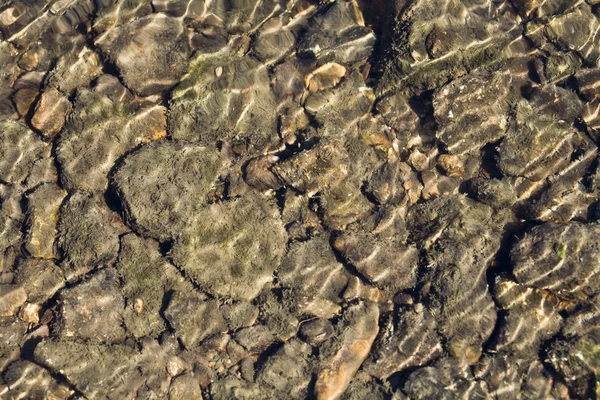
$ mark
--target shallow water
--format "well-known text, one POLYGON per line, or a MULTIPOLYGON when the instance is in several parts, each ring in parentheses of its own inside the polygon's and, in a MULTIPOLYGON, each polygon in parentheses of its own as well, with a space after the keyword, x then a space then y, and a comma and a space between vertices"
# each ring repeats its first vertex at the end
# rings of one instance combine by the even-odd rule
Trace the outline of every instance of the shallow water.
POLYGON ((600 366, 600 262, 597 143, 600 123, 599 10, 595 0, 396 0, 311 0, 6 0, 0 8, 0 398, 15 399, 525 399, 596 399, 600 366))

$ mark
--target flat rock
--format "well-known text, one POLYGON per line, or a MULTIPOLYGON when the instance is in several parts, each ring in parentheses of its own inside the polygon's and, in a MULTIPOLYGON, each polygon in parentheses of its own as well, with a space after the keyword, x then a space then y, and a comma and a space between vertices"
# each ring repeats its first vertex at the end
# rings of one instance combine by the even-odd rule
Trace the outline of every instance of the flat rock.
POLYGON ((574 132, 570 124, 562 120, 556 120, 553 116, 540 114, 533 105, 521 100, 517 105, 517 114, 504 139, 498 147, 499 157, 498 165, 505 174, 513 176, 522 176, 534 181, 538 181, 550 175, 561 167, 565 165, 568 160, 568 156, 573 150, 572 140, 574 132))
POLYGON ((333 185, 344 179, 348 174, 348 154, 340 142, 336 141, 320 143, 314 148, 301 152, 294 156, 274 166, 273 171, 284 183, 310 196, 326 187, 333 185))
POLYGON ((111 268, 101 270, 93 275, 86 281, 74 287, 62 290, 59 299, 61 306, 60 334, 61 339, 72 339, 90 340, 95 342, 106 343, 122 342, 125 338, 125 330, 123 326, 124 299, 120 288, 118 272, 111 268))
POLYGON ((280 282, 284 287, 288 287, 301 299, 305 299, 300 306, 300 312, 327 318, 332 317, 327 310, 332 310, 334 314, 339 310, 340 295, 347 283, 350 276, 342 264, 338 262, 329 244, 329 237, 323 234, 305 242, 293 243, 282 261, 277 273, 280 282), (325 303, 329 306, 324 307, 325 303))
POLYGON ((527 207, 527 215, 531 220, 535 220, 547 222, 568 222, 572 220, 584 221, 588 219, 589 211, 598 197, 594 192, 587 189, 581 182, 573 181, 570 176, 565 179, 560 179, 555 182, 537 199, 530 202, 527 207))
POLYGON ((39 399, 50 398, 58 400, 66 400, 73 394, 73 390, 66 384, 58 381, 54 378, 48 370, 31 361, 23 360, 19 360, 9 365, 3 376, 4 380, 8 386, 8 395, 10 399, 22 396, 26 396, 31 399, 39 399))
POLYGON ((91 399, 118 398, 122 396, 128 397, 135 396, 136 390, 144 381, 136 367, 140 356, 138 352, 130 347, 122 345, 105 345, 88 343, 84 344, 70 341, 44 341, 35 347, 34 356, 36 361, 50 369, 61 373, 72 384, 87 397, 91 399), (102 381, 97 380, 99 376, 103 377, 102 381))
POLYGON ((381 204, 400 204, 408 200, 406 191, 402 183, 402 172, 400 162, 386 162, 373 171, 367 183, 366 191, 371 194, 376 201, 381 204))
POLYGON ((322 64, 332 61, 345 64, 352 64, 367 59, 373 50, 375 43, 375 36, 372 30, 365 26, 364 18, 358 4, 354 2, 335 2, 323 12, 319 14, 312 19, 307 31, 299 45, 299 53, 306 57, 314 57, 322 64))
POLYGON ((126 85, 137 93, 143 96, 159 93, 175 85, 186 70, 189 49, 185 29, 182 21, 159 13, 147 16, 117 27, 110 37, 99 42, 100 47, 118 67, 126 85))
POLYGON ((11 284, 2 284, 0 287, 0 317, 9 317, 14 315, 20 307, 24 304, 27 299, 27 293, 23 286, 11 284))
POLYGON ((107 188, 109 172, 121 157, 141 144, 150 142, 166 135, 166 107, 154 104, 136 104, 131 94, 116 79, 102 76, 94 90, 82 89, 78 92, 75 103, 75 108, 65 128, 58 141, 57 152, 57 159, 62 168, 61 181, 69 189, 79 189, 95 191, 102 191, 107 188))
POLYGON ((550 19, 548 23, 544 26, 543 32, 548 40, 554 43, 561 49, 574 51, 579 54, 588 65, 595 65, 600 55, 600 48, 598 48, 597 43, 600 27, 597 18, 594 14, 590 5, 584 2, 580 2, 576 8, 550 19))
POLYGON ((379 383, 376 379, 361 371, 358 371, 354 378, 340 399, 345 400, 357 400, 371 397, 370 398, 374 400, 383 400, 391 397, 395 400, 403 400, 404 398, 400 391, 393 392, 388 388, 384 386, 384 384, 379 383))
POLYGON ((29 114, 30 111, 32 110, 39 93, 36 89, 25 88, 17 91, 14 95, 14 100, 17 111, 23 117, 29 114))
POLYGON ((331 89, 318 91, 309 95, 304 103, 304 108, 309 115, 312 115, 319 125, 319 136, 326 137, 338 137, 346 135, 354 128, 361 118, 366 118, 375 101, 375 96, 372 89, 364 85, 364 78, 357 70, 350 74, 346 80, 336 87, 331 89))
POLYGON ((143 147, 126 158, 113 176, 114 187, 124 207, 127 222, 142 233, 161 240, 166 240, 174 237, 190 227, 190 220, 198 213, 200 208, 206 201, 206 195, 213 184, 223 163, 222 158, 215 148, 192 145, 179 141, 160 141, 143 147))
POLYGON ((126 306, 124 314, 124 320, 128 330, 136 337, 150 336, 155 337, 166 329, 166 324, 161 315, 164 306, 174 290, 185 292, 193 291, 193 286, 179 272, 176 268, 163 258, 159 250, 159 244, 151 239, 145 239, 133 234, 127 234, 120 239, 120 250, 118 260, 115 266, 123 281, 123 291, 126 301, 126 306))
POLYGON ((232 201, 212 204, 194 214, 191 228, 176 241, 170 254, 175 264, 196 282, 208 291, 221 296, 250 300, 257 296, 261 289, 273 280, 273 273, 279 264, 284 252, 287 236, 277 209, 273 203, 258 196, 247 196, 232 201))
POLYGON ((403 289, 408 289, 416 285, 418 262, 418 249, 413 245, 402 245, 399 241, 382 239, 372 234, 360 232, 354 233, 344 233, 336 238, 333 245, 343 256, 359 273, 390 296, 403 289))
POLYGON ((574 2, 570 0, 559 0, 548 2, 540 0, 515 0, 512 2, 522 15, 528 18, 541 18, 551 16, 563 12, 573 6, 574 2))
POLYGON ((560 392, 556 386, 556 382, 551 374, 549 374, 538 360, 531 361, 516 357, 507 356, 504 352, 497 355, 485 356, 475 368, 474 375, 477 378, 485 381, 490 392, 502 393, 498 398, 505 399, 509 399, 519 395, 522 391, 539 398, 557 396, 560 392))
POLYGON ((97 52, 85 46, 78 52, 69 52, 63 56, 57 61, 56 65, 50 73, 47 79, 49 87, 55 89, 68 96, 73 95, 75 91, 79 88, 89 87, 94 79, 101 75, 103 66, 100 57, 97 52))
POLYGON ((600 68, 582 68, 577 71, 574 76, 577 83, 578 92, 585 97, 586 101, 593 101, 599 99, 600 95, 596 89, 597 85, 599 84, 600 78, 600 68))
POLYGON ((434 95, 433 103, 435 119, 438 125, 437 137, 446 147, 449 152, 455 154, 461 154, 478 150, 486 144, 494 142, 502 138, 508 126, 509 115, 508 117, 509 99, 512 80, 510 75, 505 73, 497 73, 493 74, 470 74, 454 81, 436 91, 434 95))
POLYGON ((587 397, 597 394, 597 388, 595 384, 595 375, 598 371, 597 355, 598 351, 599 315, 598 311, 599 297, 596 295, 587 301, 582 308, 567 318, 563 327, 561 339, 554 341, 549 350, 549 360, 560 376, 570 382, 570 387, 576 396, 587 397))
POLYGON ((468 367, 460 366, 455 360, 447 358, 442 358, 433 365, 418 369, 410 374, 404 384, 403 390, 412 399, 424 400, 432 398, 447 399, 458 398, 466 396, 476 399, 489 397, 487 384, 483 381, 479 381, 474 378, 468 367))
POLYGON ((432 1, 422 0, 410 4, 395 21, 394 34, 392 38, 391 55, 382 83, 378 89, 382 94, 398 88, 409 86, 423 90, 433 89, 442 85, 452 78, 460 76, 476 68, 492 64, 504 57, 508 58, 505 51, 512 40, 520 35, 521 30, 510 10, 505 10, 502 3, 495 3, 488 8, 482 7, 482 2, 467 4, 460 1, 432 1))
POLYGON ((48 89, 42 93, 40 99, 35 108, 31 123, 34 128, 42 133, 44 137, 51 138, 57 135, 63 127, 68 114, 71 110, 72 106, 68 99, 62 95, 55 89, 48 89))
POLYGON ((11 183, 20 183, 28 176, 32 167, 36 160, 49 155, 50 146, 42 141, 41 138, 27 128, 26 126, 19 122, 7 121, 0 122, 0 181, 11 183))
POLYGON ((46 260, 29 258, 20 260, 17 267, 16 281, 26 289, 28 302, 33 303, 42 303, 54 295, 59 290, 65 286, 65 281, 62 270, 51 260, 46 260))
POLYGON ((373 204, 366 199, 361 190, 361 182, 357 179, 346 179, 333 186, 326 187, 321 196, 321 204, 324 214, 323 223, 329 228, 333 230, 343 230, 350 224, 357 222, 366 217, 373 211, 373 204))
POLYGON ((28 324, 16 317, 12 318, 4 318, 4 316, 0 322, 0 347, 0 370, 2 370, 6 367, 6 363, 12 361, 11 358, 16 357, 17 359, 20 352, 20 348, 19 344, 23 341, 27 331, 28 324), (18 354, 10 354, 15 352, 18 354))
POLYGON ((378 323, 379 315, 378 307, 374 304, 360 303, 349 308, 344 315, 344 321, 340 324, 338 333, 332 343, 321 356, 325 362, 319 372, 314 388, 316 398, 326 400, 338 398, 347 388, 354 375, 368 355, 372 345, 379 331, 378 323))
POLYGON ((535 360, 538 350, 542 342, 551 338, 561 329, 562 319, 559 313, 559 300, 549 292, 535 288, 527 287, 505 279, 498 279, 495 286, 495 294, 502 310, 505 310, 502 323, 497 335, 491 344, 492 348, 499 353, 507 353, 514 357, 530 360, 535 360))
POLYGON ((385 380, 391 375, 411 367, 422 366, 442 353, 441 339, 437 331, 437 323, 434 315, 422 304, 400 308, 395 317, 399 319, 396 323, 392 317, 386 319, 374 344, 373 349, 363 368, 369 374, 381 380, 385 380))
POLYGON ((117 256, 119 250, 118 229, 112 224, 116 217, 100 198, 84 193, 78 192, 69 197, 61 209, 60 221, 58 226, 60 234, 58 241, 59 248, 63 251, 66 258, 63 265, 67 278, 85 273, 96 267, 114 260, 117 256))
POLYGON ((495 209, 500 209, 512 206, 517 200, 517 196, 516 191, 511 181, 507 179, 492 179, 476 178, 470 182, 470 186, 469 191, 472 196, 483 204, 487 204, 495 209))
POLYGON ((323 342, 329 339, 334 333, 334 328, 332 324, 329 320, 321 318, 317 318, 315 319, 309 320, 302 324, 299 333, 299 337, 311 345, 317 347, 323 342))
POLYGON ((596 250, 597 245, 596 240, 598 227, 595 223, 587 225, 576 222, 568 223, 546 223, 535 227, 511 249, 511 260, 513 267, 513 272, 519 283, 544 289, 558 290, 570 293, 582 292, 588 294, 592 294, 596 292, 600 283, 600 278, 597 271, 598 267, 598 254, 596 250))
POLYGON ((284 343, 283 347, 265 361, 257 375, 257 381, 264 385, 272 387, 280 393, 287 393, 292 399, 303 399, 307 397, 308 393, 309 380, 310 372, 311 350, 310 346, 297 339, 284 343))
POLYGON ((195 399, 202 400, 203 399, 201 389, 197 380, 193 375, 189 374, 184 374, 186 375, 177 376, 171 383, 169 390, 169 400, 184 400, 193 398, 195 399))
POLYGON ((0 184, 0 249, 3 251, 12 246, 17 245, 21 239, 21 234, 25 220, 25 216, 20 206, 20 201, 23 194, 23 189, 17 185, 6 185, 0 184))
POLYGON ((489 292, 486 277, 486 272, 500 246, 501 232, 498 222, 494 221, 492 209, 461 196, 440 196, 427 203, 413 207, 407 215, 407 228, 412 232, 411 239, 419 241, 426 251, 429 267, 427 273, 427 284, 423 289, 423 294, 430 296, 430 300, 439 307, 439 332, 446 337, 448 349, 454 356, 472 363, 478 359, 483 344, 493 332, 496 319, 495 305, 489 292), (424 230, 418 233, 413 230, 417 221, 424 230))
POLYGON ((237 56, 231 48, 228 53, 216 55, 199 54, 190 61, 190 70, 180 83, 173 91, 170 109, 169 130, 174 138, 195 141, 205 144, 212 143, 217 140, 229 140, 234 139, 247 142, 253 148, 260 149, 271 146, 278 141, 277 128, 277 120, 275 98, 270 88, 270 82, 267 67, 248 55, 243 57, 237 56))
POLYGON ((254 51, 258 59, 268 64, 272 64, 282 59, 291 53, 295 49, 298 38, 302 36, 307 25, 318 9, 316 5, 310 5, 306 9, 297 3, 287 2, 285 11, 279 15, 275 15, 264 22, 260 28, 256 37, 254 51))
POLYGON ((170 300, 169 304, 164 313, 170 325, 174 329, 176 334, 187 348, 192 348, 196 346, 205 339, 210 336, 227 330, 222 314, 219 311, 219 303, 215 300, 209 300, 205 297, 192 290, 186 292, 176 291, 170 300))
POLYGON ((63 201, 68 193, 54 184, 49 183, 38 186, 33 193, 27 196, 27 213, 29 229, 26 238, 25 248, 32 257, 51 259, 57 259, 60 257, 56 243, 58 232, 57 227, 58 223, 59 211, 63 201))

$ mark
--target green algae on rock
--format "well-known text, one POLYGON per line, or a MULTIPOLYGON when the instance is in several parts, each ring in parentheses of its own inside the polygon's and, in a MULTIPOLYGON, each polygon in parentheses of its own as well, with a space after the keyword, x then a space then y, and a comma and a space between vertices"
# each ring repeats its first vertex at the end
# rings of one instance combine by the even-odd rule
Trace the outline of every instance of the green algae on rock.
POLYGON ((61 209, 58 227, 60 234, 58 240, 58 246, 63 251, 64 259, 61 265, 68 280, 82 275, 101 265, 108 263, 117 257, 119 249, 118 230, 112 223, 116 217, 102 201, 99 197, 81 192, 76 192, 66 200, 61 209))
POLYGON ((161 315, 165 303, 175 290, 186 292, 193 291, 193 285, 186 280, 175 267, 162 257, 159 247, 159 243, 151 239, 144 239, 132 233, 121 237, 119 257, 115 266, 123 281, 123 292, 126 302, 124 314, 124 322, 128 329, 136 337, 150 336, 155 338, 168 327, 161 315))
POLYGON ((215 182, 223 163, 223 158, 215 148, 193 145, 179 141, 168 141, 164 140, 149 144, 127 156, 112 178, 118 196, 124 208, 126 219, 129 224, 145 234, 160 240, 169 240, 179 235, 190 227, 191 221, 206 203, 208 191, 215 182))
POLYGON ((287 235, 279 216, 279 211, 272 202, 257 195, 249 195, 232 201, 211 204, 195 213, 189 229, 176 240, 170 255, 176 265, 206 290, 219 296, 250 300, 257 296, 264 286, 273 281, 273 274, 284 254, 287 235))

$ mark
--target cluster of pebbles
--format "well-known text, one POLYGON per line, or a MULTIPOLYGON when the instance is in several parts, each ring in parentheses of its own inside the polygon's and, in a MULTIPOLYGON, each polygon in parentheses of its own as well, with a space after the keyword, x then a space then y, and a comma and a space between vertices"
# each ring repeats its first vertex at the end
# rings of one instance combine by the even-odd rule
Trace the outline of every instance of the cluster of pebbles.
POLYGON ((597 144, 600 139, 600 1, 589 0, 5 0, 0 9, 0 399, 347 399, 594 399, 600 396, 600 171, 597 144))

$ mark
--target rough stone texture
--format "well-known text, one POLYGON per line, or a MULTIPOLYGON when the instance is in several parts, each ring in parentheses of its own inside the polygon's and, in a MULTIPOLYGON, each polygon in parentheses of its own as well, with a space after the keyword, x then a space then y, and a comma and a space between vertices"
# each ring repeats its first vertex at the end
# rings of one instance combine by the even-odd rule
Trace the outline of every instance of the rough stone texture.
POLYGON ((433 104, 436 121, 438 125, 437 137, 447 148, 450 153, 459 154, 477 150, 487 143, 491 143, 500 139, 508 127, 508 110, 509 102, 507 98, 510 93, 512 80, 510 75, 502 73, 494 74, 471 74, 456 80, 438 90, 434 96, 433 104))
POLYGON ((313 56, 321 63, 332 61, 349 64, 368 58, 375 44, 375 36, 370 28, 366 27, 364 18, 356 2, 335 2, 321 14, 312 19, 311 23, 299 46, 299 51, 306 56, 313 56))
POLYGON ((132 97, 131 93, 120 84, 117 79, 103 75, 98 81, 94 90, 83 89, 78 92, 73 113, 59 139, 57 150, 57 158, 62 168, 61 180, 66 187, 97 191, 105 190, 108 185, 108 176, 118 159, 141 144, 166 136, 166 108, 155 104, 144 104, 132 97))
POLYGON ((422 400, 430 398, 436 398, 447 399, 464 397, 465 396, 473 398, 486 398, 490 395, 487 386, 486 382, 476 380, 467 366, 461 367, 454 359, 442 358, 432 366, 430 366, 418 369, 409 375, 403 388, 405 393, 412 398, 422 400))
POLYGON ((198 141, 203 144, 213 143, 217 140, 229 139, 233 138, 242 141, 246 141, 251 146, 260 149, 277 141, 277 122, 276 115, 273 111, 276 107, 274 95, 271 91, 267 67, 250 56, 241 57, 235 53, 216 56, 200 54, 190 61, 190 71, 174 90, 170 110, 169 129, 174 138, 198 141))
POLYGON ((492 348, 501 354, 508 353, 519 358, 527 360, 534 360, 537 355, 534 350, 539 347, 541 342, 550 338, 557 333, 561 326, 562 319, 558 312, 560 304, 558 300, 549 292, 537 289, 533 289, 507 280, 499 280, 496 285, 496 296, 502 310, 505 310, 503 323, 493 341, 492 348))
POLYGON ((486 268, 481 266, 489 264, 500 247, 499 226, 493 219, 491 208, 472 201, 461 196, 442 196, 437 199, 421 206, 414 207, 407 216, 407 225, 413 239, 419 240, 426 251, 430 267, 427 272, 430 276, 426 285, 422 290, 424 295, 428 295, 431 302, 440 313, 437 317, 440 324, 439 332, 446 338, 448 350, 457 358, 464 358, 467 362, 474 363, 482 352, 481 347, 493 332, 496 319, 495 305, 489 292, 485 274, 486 268), (429 228, 421 233, 414 228, 428 222, 429 228))
POLYGON ((176 84, 185 71, 187 55, 189 51, 185 28, 181 20, 169 17, 163 14, 154 14, 131 22, 118 27, 108 34, 100 44, 101 49, 111 58, 118 68, 127 86, 142 96, 146 96, 163 91, 176 84))
POLYGON ((219 303, 214 300, 207 300, 206 297, 196 293, 192 289, 185 292, 176 291, 170 300, 168 308, 165 311, 165 316, 184 345, 189 348, 192 348, 209 336, 226 330, 225 322, 219 311, 219 303))
POLYGON ((571 382, 571 388, 576 396, 583 398, 593 396, 597 393, 596 378, 599 366, 597 361, 598 349, 598 296, 594 296, 586 307, 567 318, 562 331, 564 339, 555 341, 549 351, 549 360, 563 378, 571 382))
POLYGON ((140 381, 140 372, 135 369, 136 361, 140 358, 138 352, 128 346, 119 345, 83 344, 67 341, 46 341, 35 349, 35 360, 45 366, 61 371, 68 381, 75 383, 76 387, 88 397, 94 399, 106 398, 109 394, 114 398, 121 396, 129 396, 135 393, 136 383, 140 381), (96 378, 100 376, 104 378, 100 381, 96 378))
POLYGON ((281 263, 278 273, 279 280, 284 287, 288 287, 302 299, 299 307, 302 312, 327 318, 338 312, 339 308, 337 304, 340 300, 339 296, 346 285, 349 276, 343 265, 338 262, 329 245, 329 241, 327 235, 323 235, 306 242, 294 243, 281 263))
POLYGON ((25 217, 20 206, 20 200, 23 193, 23 189, 16 185, 0 185, 0 248, 3 252, 12 246, 16 245, 21 241, 20 233, 23 227, 25 217))
POLYGON ((222 163, 222 158, 214 148, 191 145, 181 142, 160 141, 143 147, 126 158, 113 177, 116 191, 123 204, 129 224, 143 233, 161 240, 172 238, 191 227, 191 218, 198 213, 207 196, 209 190, 214 183, 222 163))
POLYGON ((114 260, 117 256, 119 250, 118 231, 112 223, 115 216, 102 201, 99 197, 80 192, 77 192, 68 198, 62 207, 59 225, 60 236, 57 243, 64 253, 63 267, 68 279, 86 272, 96 267, 114 260))
POLYGON ((518 281, 524 285, 575 293, 580 291, 589 294, 597 292, 600 281, 598 274, 598 244, 596 240, 598 227, 596 224, 584 225, 577 222, 571 222, 567 224, 546 223, 533 228, 530 233, 514 246, 511 252, 511 258, 514 274, 518 281))
POLYGON ((310 196, 326 187, 333 185, 344 179, 348 173, 348 165, 349 161, 347 153, 340 142, 332 142, 330 143, 321 143, 314 148, 300 153, 284 162, 277 164, 273 169, 274 173, 286 184, 301 192, 306 193, 310 196))
POLYGON ((79 53, 71 52, 62 57, 60 57, 54 69, 49 73, 48 80, 48 86, 56 89, 67 96, 71 96, 79 88, 88 87, 95 78, 102 74, 102 65, 100 57, 95 51, 84 45, 79 53))
POLYGON ((320 128, 319 135, 325 137, 337 137, 348 133, 351 129, 355 128, 359 120, 366 117, 371 109, 375 100, 375 96, 371 88, 364 86, 364 80, 361 74, 355 71, 343 82, 337 87, 327 90, 320 91, 310 94, 306 99, 304 106, 307 113, 313 116, 320 128))
POLYGON ((386 75, 382 81, 380 90, 390 90, 394 85, 411 86, 420 89, 432 89, 440 86, 454 77, 462 75, 473 69, 491 64, 503 56, 506 48, 520 33, 520 29, 508 11, 503 10, 503 2, 495 2, 488 8, 479 1, 469 4, 456 0, 439 0, 434 1, 420 0, 410 4, 395 21, 393 42, 391 47, 392 55, 386 75))
POLYGON ((541 114, 529 103, 521 100, 517 105, 517 115, 505 138, 499 146, 499 166, 505 174, 513 176, 522 176, 531 180, 538 181, 548 176, 565 164, 573 148, 572 139, 574 131, 564 120, 557 120, 552 116, 541 114))
POLYGON ((391 240, 382 240, 371 234, 361 233, 345 234, 335 239, 334 246, 361 275, 380 288, 393 296, 397 291, 414 287, 416 280, 418 257, 418 252, 415 246, 403 246, 399 241, 391 240))
POLYGON ((598 233, 600 214, 600 88, 599 0, 218 0, 4 0, 0 9, 0 399, 326 399, 330 400, 481 399, 594 399, 600 397, 598 233))
POLYGON ((310 381, 310 371, 311 351, 310 346, 297 339, 288 342, 272 356, 268 358, 260 370, 257 375, 257 381, 262 385, 270 386, 279 391, 283 395, 288 395, 292 398, 297 399, 306 398, 308 394, 308 388, 310 381))
POLYGON ((21 123, 10 121, 2 121, 0 124, 0 181, 8 183, 21 183, 30 173, 32 167, 36 160, 48 155, 50 149, 49 145, 45 143, 34 133, 21 123))
POLYGON ((126 301, 126 308, 124 314, 124 320, 128 330, 132 332, 136 337, 157 336, 167 328, 161 314, 164 305, 174 291, 188 292, 194 288, 168 261, 161 256, 158 243, 150 239, 144 239, 132 234, 121 237, 119 258, 116 267, 123 281, 123 291, 126 301))
POLYGON ((377 305, 360 303, 348 309, 345 315, 345 329, 341 330, 333 344, 325 344, 326 352, 321 355, 325 360, 324 366, 319 372, 315 386, 315 394, 317 399, 329 399, 339 397, 347 388, 354 375, 368 355, 379 329, 377 323, 379 316, 377 305))
POLYGON ((43 184, 36 188, 32 194, 28 196, 27 213, 29 229, 26 238, 25 250, 34 257, 40 258, 55 259, 60 257, 56 244, 58 219, 60 207, 67 193, 55 184, 43 184))
POLYGON ((123 341, 125 337, 125 330, 123 326, 123 318, 124 300, 119 285, 119 278, 115 269, 107 268, 96 273, 88 280, 73 288, 69 288, 62 291, 60 297, 61 308, 60 337, 64 339, 79 339, 110 343, 123 341))
POLYGON ((404 307, 397 312, 398 322, 395 322, 393 318, 387 318, 375 342, 373 350, 365 364, 364 370, 376 378, 383 380, 387 378, 399 369, 403 369, 422 365, 439 356, 442 352, 440 337, 436 330, 437 326, 435 316, 421 303, 414 306, 404 307))
POLYGON ((72 106, 68 99, 60 94, 56 89, 49 89, 42 94, 39 101, 36 106, 31 121, 32 126, 43 134, 44 137, 52 137, 59 133, 63 127, 67 116, 71 110, 72 106))
POLYGON ((30 399, 45 399, 49 398, 59 400, 66 400, 73 394, 73 390, 63 383, 59 383, 49 372, 49 371, 30 361, 20 360, 9 365, 3 376, 4 380, 9 389, 3 394, 8 394, 8 398, 12 399, 24 396, 30 399))
POLYGON ((263 287, 273 281, 273 273, 278 266, 285 249, 286 233, 279 217, 279 213, 274 204, 258 197, 249 196, 230 202, 213 204, 196 213, 191 228, 176 241, 171 255, 175 264, 184 270, 195 282, 216 295, 250 300, 257 296, 263 287))
POLYGON ((27 293, 27 298, 30 303, 41 303, 53 296, 59 290, 65 286, 63 271, 52 261, 48 260, 32 259, 24 259, 19 262, 17 269, 17 274, 16 279, 18 283, 24 287, 27 293))
POLYGON ((27 299, 27 293, 23 286, 18 285, 14 285, 7 284, 3 285, 0 285, 0 317, 9 317, 15 315, 17 310, 24 304, 27 299))

